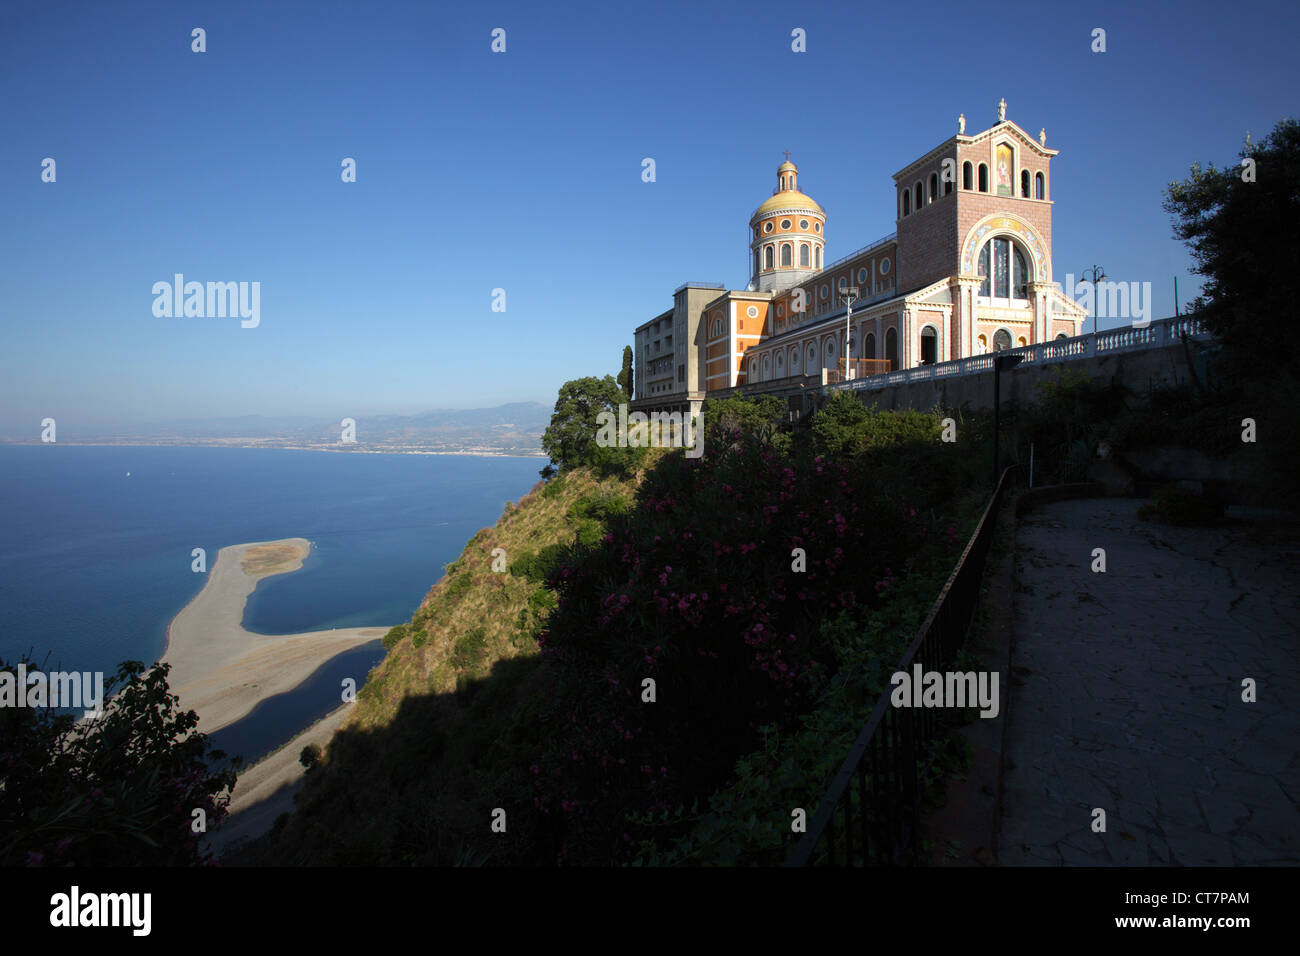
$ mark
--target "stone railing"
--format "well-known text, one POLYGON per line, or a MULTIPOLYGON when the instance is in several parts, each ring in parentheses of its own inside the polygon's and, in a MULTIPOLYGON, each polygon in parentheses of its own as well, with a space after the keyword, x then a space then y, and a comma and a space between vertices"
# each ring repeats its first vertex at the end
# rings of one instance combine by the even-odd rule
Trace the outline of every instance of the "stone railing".
POLYGON ((853 380, 846 383, 828 383, 828 389, 873 390, 907 383, 976 374, 992 371, 995 354, 1021 355, 1023 365, 1065 362, 1163 347, 1178 343, 1184 338, 1207 340, 1210 334, 1200 319, 1194 316, 1181 316, 1155 321, 1144 327, 1128 327, 1057 340, 926 366, 921 366, 853 380))

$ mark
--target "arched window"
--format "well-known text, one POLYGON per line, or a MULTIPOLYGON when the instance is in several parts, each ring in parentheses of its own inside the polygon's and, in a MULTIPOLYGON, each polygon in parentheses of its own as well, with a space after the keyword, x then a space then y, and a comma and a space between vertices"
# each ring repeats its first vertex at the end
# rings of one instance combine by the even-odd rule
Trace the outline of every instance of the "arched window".
POLYGON ((1004 329, 1000 329, 994 334, 993 341, 993 351, 1008 350, 1011 346, 1011 337, 1008 331, 1004 329))
POLYGON ((799 249, 799 263, 801 267, 807 268, 811 266, 810 255, 810 247, 808 243, 801 243, 799 249))
POLYGON ((783 243, 781 246, 781 266, 788 266, 792 265, 792 248, 790 243, 783 243))
POLYGON ((1035 177, 1035 198, 1041 200, 1045 200, 1045 178, 1043 172, 1038 172, 1035 177))
POLYGON ((904 189, 902 196, 902 216, 907 216, 910 211, 910 191, 904 189))
POLYGON ((938 341, 936 328, 927 324, 921 331, 920 335, 921 357, 921 365, 936 365, 938 352, 938 341))
POLYGON ((866 335, 865 343, 864 358, 873 359, 876 357, 876 342, 874 333, 870 333, 866 335))
POLYGON ((1021 170, 1021 188, 1022 198, 1030 198, 1030 175, 1028 169, 1021 170))
POLYGON ((818 357, 817 344, 814 342, 808 344, 806 351, 805 369, 809 372, 817 368, 818 357))
POLYGON ((765 248, 765 268, 771 270, 774 266, 774 251, 773 246, 767 245, 765 248))
POLYGON ((770 354, 764 354, 762 362, 762 377, 764 381, 770 380, 771 364, 770 354))
POLYGON ((973 166, 970 161, 966 161, 963 165, 963 189, 968 191, 973 189, 973 166))
POLYGON ((913 204, 915 209, 919 211, 923 205, 923 196, 922 185, 920 181, 917 181, 914 186, 914 200, 913 204))
POLYGON ((892 327, 887 330, 885 337, 885 354, 884 358, 890 362, 890 371, 898 370, 897 333, 896 328, 892 327))
POLYGON ((988 192, 988 168, 986 164, 982 163, 979 166, 979 191, 986 193, 988 192))
POLYGON ((929 201, 933 202, 938 195, 938 174, 932 173, 929 178, 929 201))
POLYGON ((1059 341, 1064 340, 1068 338, 1067 334, 1063 332, 1056 334, 1055 339, 1059 341))
POLYGON ((979 253, 978 272, 982 280, 979 292, 980 296, 1008 299, 1012 298, 1023 300, 1028 298, 1028 284, 1032 276, 1021 248, 1007 237, 996 237, 985 244, 979 253))
POLYGON ((760 250, 755 249, 754 256, 754 270, 756 274, 761 268, 761 257, 760 250))
POLYGON ((821 267, 822 253, 821 248, 819 245, 815 250, 815 268, 820 269, 821 267))
POLYGON ((795 374, 799 372, 801 363, 800 347, 796 346, 790 349, 790 368, 791 374, 795 374))
POLYGON ((783 377, 784 367, 784 350, 776 352, 775 359, 775 363, 776 375, 778 378, 783 377))

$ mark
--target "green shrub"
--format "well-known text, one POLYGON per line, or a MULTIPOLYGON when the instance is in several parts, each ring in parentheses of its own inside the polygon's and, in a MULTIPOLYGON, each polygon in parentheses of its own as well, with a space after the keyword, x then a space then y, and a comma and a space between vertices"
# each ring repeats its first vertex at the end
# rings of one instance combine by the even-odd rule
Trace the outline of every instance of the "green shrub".
POLYGON ((545 484, 541 493, 542 498, 548 500, 554 499, 563 492, 565 485, 565 476, 559 475, 549 481, 545 484))
POLYGON ((510 562, 509 571, 511 575, 529 580, 535 583, 544 583, 562 565, 567 549, 562 544, 552 544, 546 546, 537 552, 526 552, 510 562))
POLYGON ((1217 496, 1201 494, 1171 484, 1163 487, 1156 492, 1152 501, 1141 506, 1137 511, 1140 519, 1182 526, 1214 526, 1223 522, 1225 505, 1217 496))
POLYGON ((382 640, 382 643, 385 649, 391 649, 398 643, 407 636, 407 625, 398 625, 391 628, 382 640))
POLYGON ((470 589, 472 582, 472 574, 456 574, 450 578, 444 589, 444 597, 449 600, 457 599, 470 589))
POLYGON ((480 627, 468 632, 456 641, 451 660, 454 666, 460 669, 470 668, 478 663, 486 653, 486 637, 485 630, 480 627))

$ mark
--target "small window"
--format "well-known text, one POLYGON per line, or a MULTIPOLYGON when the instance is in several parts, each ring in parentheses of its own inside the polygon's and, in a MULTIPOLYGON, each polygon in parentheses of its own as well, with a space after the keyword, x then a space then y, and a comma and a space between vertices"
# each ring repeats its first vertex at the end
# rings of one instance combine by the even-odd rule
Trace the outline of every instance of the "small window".
POLYGON ((891 263, 889 257, 881 258, 879 269, 881 275, 883 276, 888 274, 891 267, 891 263))
POLYGON ((968 191, 973 189, 973 166, 971 162, 967 161, 963 164, 963 189, 968 191))
POLYGON ((803 231, 807 231, 809 227, 809 222, 805 219, 801 219, 799 224, 799 228, 803 231))
POLYGON ((1038 172, 1035 177, 1035 198, 1041 200, 1045 200, 1045 178, 1043 172, 1038 172))
POLYGON ((1025 169, 1021 171, 1021 190, 1022 198, 1030 198, 1030 175, 1029 170, 1025 169))
POLYGON ((792 248, 790 243, 783 243, 781 247, 781 264, 784 268, 792 265, 792 248))
POLYGON ((910 214, 910 191, 904 190, 902 194, 902 216, 905 217, 910 214))
POLYGON ((866 268, 860 268, 858 271, 857 277, 859 284, 865 284, 867 280, 867 272, 866 268))
POLYGON ((929 202, 933 203, 938 194, 938 174, 932 173, 929 178, 929 202))
POLYGON ((774 268, 774 247, 768 244, 765 248, 765 268, 770 270, 770 269, 774 268))
POLYGON ((814 223, 814 232, 819 234, 820 230, 820 223, 814 223))
POLYGON ((1064 340, 1068 338, 1067 334, 1063 332, 1056 334, 1055 338, 1057 341, 1064 340))
POLYGON ((820 245, 815 250, 815 268, 820 269, 822 264, 822 251, 820 245))
POLYGON ((773 225, 770 221, 763 224, 763 229, 764 233, 769 233, 773 230, 773 225))
POLYGON ((759 309, 755 306, 752 305, 747 308, 746 313, 749 318, 757 318, 759 314, 759 309))
POLYGON ((843 276, 839 278, 837 287, 841 292, 847 288, 847 278, 843 276))
POLYGON ((979 166, 979 192, 988 193, 988 168, 986 164, 982 163, 979 166))
POLYGON ((780 225, 782 230, 788 230, 791 224, 791 220, 787 219, 782 220, 780 225))
POLYGON ((810 247, 808 243, 801 243, 799 249, 799 261, 800 267, 807 268, 811 266, 810 247))
POLYGON ((829 297, 829 286, 824 283, 820 286, 819 295, 820 299, 825 300, 829 297))

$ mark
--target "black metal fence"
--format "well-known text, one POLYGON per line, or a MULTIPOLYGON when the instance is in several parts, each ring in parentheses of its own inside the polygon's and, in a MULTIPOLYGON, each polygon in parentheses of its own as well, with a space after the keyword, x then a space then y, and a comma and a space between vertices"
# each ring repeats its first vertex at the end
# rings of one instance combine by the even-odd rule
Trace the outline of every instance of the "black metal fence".
MULTIPOLYGON (((838 773, 834 777, 803 837, 785 866, 893 864, 919 860, 919 815, 929 748, 937 729, 938 712, 933 708, 893 707, 888 689, 881 696, 838 773)), ((910 673, 915 664, 921 664, 923 672, 936 671, 955 657, 973 623, 999 505, 1019 465, 1003 470, 998 485, 952 573, 896 670, 910 673)))

